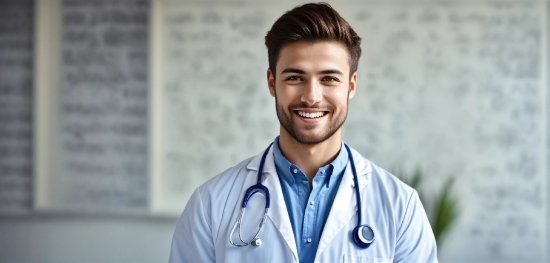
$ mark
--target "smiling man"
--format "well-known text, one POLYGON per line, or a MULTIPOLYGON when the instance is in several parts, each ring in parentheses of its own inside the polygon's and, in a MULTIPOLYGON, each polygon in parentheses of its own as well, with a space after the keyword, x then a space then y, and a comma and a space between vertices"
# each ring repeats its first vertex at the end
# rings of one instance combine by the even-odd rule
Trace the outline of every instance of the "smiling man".
POLYGON ((275 98, 276 111, 280 124, 280 134, 266 150, 257 156, 248 159, 218 175, 197 189, 190 199, 176 227, 169 262, 415 262, 437 262, 435 240, 423 208, 415 191, 347 146, 341 139, 341 128, 346 119, 349 100, 353 98, 357 89, 357 66, 361 51, 360 45, 361 39, 343 18, 326 3, 301 5, 287 12, 276 21, 265 37, 269 62, 267 81, 270 94, 275 98))

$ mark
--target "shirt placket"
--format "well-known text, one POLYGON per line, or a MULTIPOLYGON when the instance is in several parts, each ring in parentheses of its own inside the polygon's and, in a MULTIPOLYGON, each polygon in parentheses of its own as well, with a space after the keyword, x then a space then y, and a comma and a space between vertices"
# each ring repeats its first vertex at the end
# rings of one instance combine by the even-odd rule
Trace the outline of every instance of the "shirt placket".
POLYGON ((324 191, 323 183, 325 178, 323 173, 318 172, 313 181, 313 188, 308 198, 304 213, 303 232, 303 241, 306 247, 310 247, 314 244, 318 243, 320 236, 321 231, 317 228, 317 219, 319 212, 320 201, 322 198, 324 191))
POLYGON ((300 246, 299 250, 304 252, 304 249, 307 249, 305 241, 307 240, 307 236, 304 235, 305 232, 304 227, 308 224, 304 224, 306 221, 306 209, 308 199, 310 195, 309 183, 305 175, 296 165, 292 165, 290 169, 292 174, 294 175, 295 180, 294 187, 296 188, 296 192, 298 196, 298 202, 300 206, 299 211, 294 212, 301 216, 300 218, 304 218, 302 222, 301 227, 298 227, 298 232, 302 235, 296 238, 301 241, 297 246, 300 246))

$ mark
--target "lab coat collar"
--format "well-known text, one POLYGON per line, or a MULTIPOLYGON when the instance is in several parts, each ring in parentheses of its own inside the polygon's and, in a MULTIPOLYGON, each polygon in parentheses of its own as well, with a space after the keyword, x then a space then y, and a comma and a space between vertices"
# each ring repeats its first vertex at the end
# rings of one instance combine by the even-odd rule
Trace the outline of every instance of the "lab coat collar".
MULTIPOLYGON (((273 148, 271 145, 266 156, 265 163, 263 169, 264 174, 267 173, 272 176, 274 176, 278 179, 276 168, 274 163, 273 148)), ((252 159, 248 165, 247 164, 247 169, 255 171, 258 171, 261 162, 262 156, 265 150, 264 150, 252 159)), ((267 178, 267 176, 262 176, 262 184, 267 178)))

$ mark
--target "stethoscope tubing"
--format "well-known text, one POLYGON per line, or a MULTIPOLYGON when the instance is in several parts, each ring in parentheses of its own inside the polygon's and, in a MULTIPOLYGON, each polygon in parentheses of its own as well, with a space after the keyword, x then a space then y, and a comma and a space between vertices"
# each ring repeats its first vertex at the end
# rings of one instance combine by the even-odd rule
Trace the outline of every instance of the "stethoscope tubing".
MULTIPOLYGON (((258 236, 265 223, 270 205, 270 196, 268 188, 264 186, 261 182, 265 160, 269 151, 273 144, 272 142, 264 152, 262 156, 258 171, 257 179, 257 183, 246 190, 241 206, 241 211, 238 219, 233 226, 230 235, 229 240, 232 245, 239 247, 247 246, 257 240, 261 243, 258 236), (245 209, 250 199, 255 193, 262 193, 265 197, 266 202, 264 214, 260 223, 259 228, 254 237, 251 241, 246 242, 242 239, 241 230, 242 219, 243 219, 245 209), (236 229, 238 227, 238 235, 242 244, 237 244, 233 242, 232 237, 236 229)), ((357 225, 352 232, 352 239, 357 246, 364 249, 369 247, 374 241, 374 231, 368 224, 361 224, 362 220, 362 206, 360 194, 360 189, 354 160, 350 148, 344 143, 348 155, 352 171, 355 191, 357 208, 358 212, 357 219, 357 225), (362 230, 367 227, 372 233, 373 236, 370 240, 363 237, 362 230)))
POLYGON ((268 188, 264 186, 261 182, 265 160, 269 151, 269 150, 273 143, 271 143, 263 153, 258 172, 257 183, 246 190, 241 206, 241 211, 238 219, 233 226, 230 235, 229 240, 231 244, 238 247, 242 247, 251 244, 254 240, 258 239, 259 234, 264 225, 266 221, 270 205, 270 196, 268 188), (244 241, 242 237, 241 230, 242 221, 246 207, 250 199, 255 193, 262 193, 265 197, 266 202, 264 214, 260 223, 259 228, 254 237, 248 242, 244 241), (233 242, 232 237, 236 229, 238 227, 238 235, 240 240, 243 244, 237 244, 233 242))
POLYGON ((357 225, 352 232, 352 239, 357 246, 364 249, 368 248, 374 241, 374 232, 371 226, 366 224, 362 224, 362 205, 360 193, 360 186, 358 181, 358 177, 353 156, 349 147, 346 143, 344 145, 348 153, 348 155, 353 175, 353 177, 357 208, 358 212, 357 213, 357 225), (373 233, 373 237, 369 240, 364 238, 362 231, 366 227, 373 233))
POLYGON ((354 187, 356 195, 356 203, 358 207, 358 225, 360 225, 362 221, 362 215, 361 210, 362 210, 360 194, 359 187, 358 177, 356 172, 355 163, 353 157, 349 148, 345 143, 344 145, 345 147, 348 153, 348 154, 353 175, 354 187))

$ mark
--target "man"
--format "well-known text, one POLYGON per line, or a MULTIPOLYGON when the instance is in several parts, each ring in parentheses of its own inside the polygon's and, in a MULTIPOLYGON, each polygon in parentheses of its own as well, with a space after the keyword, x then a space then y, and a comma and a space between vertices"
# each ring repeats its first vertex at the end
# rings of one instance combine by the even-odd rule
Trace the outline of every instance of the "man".
POLYGON ((265 38, 269 61, 267 80, 269 91, 275 99, 276 111, 280 124, 280 135, 264 153, 246 160, 215 177, 197 189, 190 199, 175 229, 169 262, 437 262, 435 240, 423 208, 415 191, 353 150, 349 150, 341 140, 341 128, 347 116, 348 102, 355 95, 357 84, 357 65, 361 53, 360 38, 343 18, 326 3, 298 6, 277 19, 265 38), (243 215, 241 207, 247 189, 253 185, 262 192, 269 192, 264 199, 259 193, 250 198, 243 215), (266 220, 261 220, 268 200, 270 204, 266 220))

